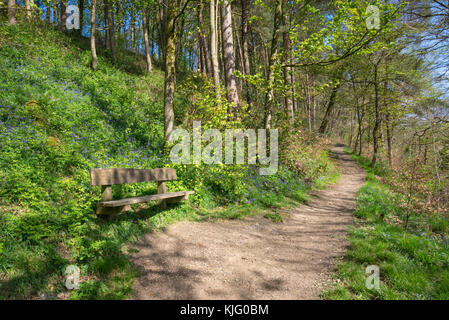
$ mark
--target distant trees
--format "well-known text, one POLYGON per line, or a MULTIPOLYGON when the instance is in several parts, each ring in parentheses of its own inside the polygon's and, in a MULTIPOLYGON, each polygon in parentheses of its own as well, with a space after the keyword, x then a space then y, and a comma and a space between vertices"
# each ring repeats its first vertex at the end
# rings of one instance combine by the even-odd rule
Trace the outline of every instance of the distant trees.
MULTIPOLYGON (((174 110, 177 73, 202 72, 204 81, 217 96, 210 106, 218 109, 227 101, 226 108, 230 105, 229 120, 234 121, 247 104, 250 108, 249 125, 269 128, 282 127, 294 133, 298 128, 311 134, 332 135, 344 135, 350 144, 361 153, 370 151, 373 166, 387 158, 390 167, 394 163, 397 129, 404 117, 403 104, 409 104, 419 98, 412 93, 423 91, 425 81, 413 69, 424 70, 420 64, 420 55, 449 47, 449 35, 443 26, 448 16, 445 3, 440 1, 417 1, 415 6, 402 4, 392 5, 380 0, 368 3, 378 6, 382 13, 380 29, 370 29, 365 22, 368 17, 365 11, 368 2, 363 0, 326 2, 321 1, 187 0, 78 0, 81 27, 90 37, 92 70, 98 69, 97 51, 100 46, 108 50, 115 62, 122 63, 127 53, 138 57, 143 72, 152 72, 153 65, 157 65, 165 72, 164 93, 164 138, 170 142, 175 124, 174 110), (421 51, 412 49, 406 56, 398 49, 414 42, 421 51), (83 21, 84 12, 90 16, 90 28, 88 20, 83 21), (420 36, 425 33, 427 42, 419 42, 420 36), (400 60, 414 62, 408 68, 400 60), (401 23, 397 18, 403 7, 401 23), (412 56, 417 60, 406 60, 412 56)), ((45 13, 45 20, 65 32, 65 0, 35 2, 45 13)), ((16 15, 16 2, 8 0, 8 24, 16 24, 16 18, 37 19, 31 15, 34 0, 27 0, 21 5, 24 14, 16 15)), ((440 55, 437 71, 445 71, 446 56, 440 55)))

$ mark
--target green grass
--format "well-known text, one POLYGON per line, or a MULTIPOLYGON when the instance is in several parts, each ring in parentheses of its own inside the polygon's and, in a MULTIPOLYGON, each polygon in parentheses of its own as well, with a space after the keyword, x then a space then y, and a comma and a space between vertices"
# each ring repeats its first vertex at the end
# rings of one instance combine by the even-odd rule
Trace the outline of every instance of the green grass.
MULTIPOLYGON (((406 232, 403 222, 406 212, 396 204, 402 195, 395 194, 385 185, 380 183, 376 175, 386 175, 385 170, 370 167, 368 159, 352 154, 361 167, 367 170, 367 181, 357 194, 357 205, 355 213, 357 219, 355 227, 351 228, 349 238, 351 246, 343 260, 338 264, 337 271, 334 275, 334 284, 322 294, 325 299, 449 299, 449 239, 447 234, 435 234, 423 231, 426 227, 424 223, 432 220, 420 219, 418 214, 414 213, 415 218, 421 222, 420 229, 410 228, 406 232), (365 285, 366 277, 365 270, 368 265, 377 265, 380 269, 380 289, 367 289, 365 285)), ((349 154, 352 150, 346 150, 349 154)))
MULTIPOLYGON (((132 244, 150 230, 159 230, 177 221, 188 219, 195 221, 212 221, 218 219, 241 219, 249 215, 270 213, 275 209, 292 207, 307 200, 307 194, 312 188, 325 186, 338 178, 338 173, 332 167, 326 152, 319 159, 309 158, 306 168, 308 173, 300 176, 282 165, 274 176, 259 176, 254 169, 246 166, 197 166, 173 165, 162 151, 163 137, 163 73, 157 69, 151 74, 143 74, 145 60, 120 53, 117 64, 111 61, 109 52, 99 47, 99 69, 94 73, 90 68, 89 40, 64 34, 41 23, 32 24, 12 26, 0 25, 0 133, 0 299, 44 298, 49 299, 121 299, 129 297, 133 283, 139 273, 129 261, 132 244), (168 166, 177 168, 178 180, 168 183, 168 191, 195 190, 190 202, 171 206, 166 211, 151 203, 147 207, 133 206, 133 210, 108 221, 94 217, 96 202, 100 201, 100 187, 90 187, 89 169, 111 167, 148 169, 168 166), (73 264, 81 268, 81 289, 70 293, 65 287, 64 268, 73 264)), ((141 183, 113 187, 114 198, 121 198, 155 193, 155 183, 141 183)), ((177 93, 175 104, 176 124, 182 123, 191 102, 177 93)))

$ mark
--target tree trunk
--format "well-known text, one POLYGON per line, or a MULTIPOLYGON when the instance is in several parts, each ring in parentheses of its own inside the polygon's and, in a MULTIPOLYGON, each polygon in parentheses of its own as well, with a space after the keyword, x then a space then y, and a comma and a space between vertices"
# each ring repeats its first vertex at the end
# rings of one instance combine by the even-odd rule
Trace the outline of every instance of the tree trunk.
POLYGON ((79 25, 80 29, 78 31, 79 35, 82 36, 83 23, 84 17, 84 0, 79 0, 79 25))
MULTIPOLYGON (((248 42, 248 23, 249 9, 248 0, 241 0, 241 8, 242 12, 241 21, 241 36, 242 56, 243 74, 247 75, 251 74, 250 65, 249 53, 248 42)), ((246 89, 246 97, 248 105, 251 106, 252 102, 251 95, 251 88, 246 80, 244 82, 246 89)))
POLYGON ((148 27, 147 18, 147 12, 144 10, 142 13, 143 24, 144 34, 145 51, 146 55, 147 67, 147 71, 149 74, 152 70, 152 65, 149 47, 148 27))
POLYGON ((372 133, 373 141, 373 155, 372 160, 370 165, 374 167, 377 161, 379 149, 378 140, 378 134, 380 122, 379 105, 379 94, 378 73, 378 64, 374 64, 374 78, 375 100, 375 104, 374 102, 375 108, 375 121, 372 133))
POLYGON ((271 126, 272 116, 274 100, 274 65, 277 58, 278 52, 278 43, 279 31, 281 23, 282 13, 282 0, 275 0, 275 9, 273 30, 272 37, 270 53, 268 67, 267 79, 268 87, 268 91, 265 98, 265 128, 270 130, 271 126))
POLYGON ((201 56, 203 70, 207 75, 212 76, 212 69, 211 62, 209 56, 209 51, 207 46, 207 42, 204 30, 204 21, 203 16, 204 4, 203 0, 200 1, 200 6, 198 10, 198 14, 199 36, 199 42, 200 50, 202 57, 201 56))
POLYGON ((56 27, 58 24, 58 15, 59 17, 58 2, 55 0, 53 2, 53 23, 56 27))
POLYGON ((218 97, 219 93, 220 81, 219 74, 218 51, 217 37, 216 32, 217 29, 216 24, 216 7, 215 9, 216 0, 210 0, 210 22, 211 52, 212 66, 212 70, 216 92, 218 97))
POLYGON ((158 12, 157 17, 158 21, 157 25, 158 29, 159 41, 158 45, 159 53, 159 60, 165 63, 165 58, 166 42, 167 36, 166 32, 167 28, 167 11, 168 1, 166 0, 158 0, 158 12))
POLYGON ((95 13, 96 7, 96 0, 92 0, 91 17, 91 33, 90 42, 91 46, 92 64, 92 69, 95 70, 97 69, 97 63, 96 46, 95 39, 96 21, 96 17, 95 13))
POLYGON ((109 4, 108 0, 104 0, 104 4, 103 8, 104 12, 105 32, 105 40, 104 44, 106 48, 106 49, 111 50, 110 41, 110 33, 111 27, 109 23, 109 13, 110 7, 109 9, 109 4))
POLYGON ((51 6, 51 2, 49 0, 46 5, 46 19, 47 23, 50 23, 51 6))
POLYGON ((31 5, 33 4, 33 0, 24 0, 24 4, 26 12, 26 15, 28 19, 30 19, 32 15, 32 10, 31 5))
MULTIPOLYGON (((131 7, 131 20, 130 24, 131 30, 131 51, 132 53, 136 53, 135 36, 136 32, 135 31, 135 23, 136 25, 135 16, 135 12, 134 7, 131 7)), ((145 15, 145 13, 142 14, 145 20, 146 20, 145 15)), ((146 31, 147 36, 148 38, 148 31, 146 31)), ((145 26, 144 27, 145 29, 145 26)), ((145 32, 144 33, 145 35, 145 32)))
POLYGON ((222 36, 223 56, 225 80, 227 91, 227 97, 228 101, 232 104, 232 108, 236 111, 238 107, 239 101, 236 78, 234 74, 235 70, 235 53, 233 40, 232 17, 232 13, 231 6, 228 0, 224 0, 221 6, 222 22, 221 29, 222 27, 222 36))
POLYGON ((166 46, 165 53, 165 78, 164 101, 164 137, 166 142, 173 142, 174 118, 174 95, 176 83, 176 67, 175 69, 176 60, 177 29, 175 24, 178 11, 179 0, 177 1, 170 1, 168 5, 167 12, 166 46))
POLYGON ((115 35, 115 30, 113 13, 111 4, 108 0, 104 0, 104 10, 106 29, 106 38, 105 40, 106 48, 110 49, 112 53, 113 59, 116 60, 116 56, 115 35))
POLYGON ((66 5, 65 1, 67 0, 62 0, 60 3, 60 30, 64 32, 66 31, 66 24, 67 16, 66 9, 66 5))
MULTIPOLYGON (((294 123, 294 112, 292 98, 292 84, 291 67, 285 66, 283 71, 284 73, 284 82, 288 90, 286 95, 284 99, 284 106, 288 113, 290 124, 290 130, 292 130, 294 123)), ((287 3, 286 0, 282 0, 283 12, 282 16, 283 34, 283 54, 284 62, 286 65, 290 63, 291 58, 290 49, 291 51, 291 46, 288 29, 289 24, 286 7, 287 3)), ((310 115, 309 117, 309 127, 310 125, 310 115)), ((310 110, 310 104, 309 106, 309 112, 310 110)))
POLYGON ((392 127, 390 121, 390 115, 388 114, 386 115, 387 137, 388 156, 389 167, 391 168, 392 166, 393 151, 392 150, 392 127))
POLYGON ((8 22, 11 26, 12 25, 16 24, 16 4, 15 0, 8 0, 8 22))
POLYGON ((340 70, 338 77, 338 81, 333 87, 326 111, 319 129, 319 133, 323 134, 326 132, 334 106, 335 106, 335 100, 339 89, 341 85, 341 80, 340 82, 343 73, 340 70))

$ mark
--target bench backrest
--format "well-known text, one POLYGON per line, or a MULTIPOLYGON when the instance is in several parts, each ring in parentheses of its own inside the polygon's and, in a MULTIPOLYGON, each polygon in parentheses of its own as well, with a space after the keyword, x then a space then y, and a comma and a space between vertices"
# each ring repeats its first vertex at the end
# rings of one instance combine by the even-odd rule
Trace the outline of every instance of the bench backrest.
POLYGON ((106 186, 110 185, 134 183, 140 182, 157 181, 168 181, 177 179, 176 170, 171 168, 160 168, 156 169, 149 170, 141 169, 90 169, 91 185, 94 186, 106 186))

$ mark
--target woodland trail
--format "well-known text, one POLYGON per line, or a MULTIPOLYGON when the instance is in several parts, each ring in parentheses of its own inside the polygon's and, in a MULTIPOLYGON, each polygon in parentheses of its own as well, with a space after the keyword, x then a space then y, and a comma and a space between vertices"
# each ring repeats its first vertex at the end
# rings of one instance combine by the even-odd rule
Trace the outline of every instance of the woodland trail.
POLYGON ((348 245, 346 238, 347 226, 352 223, 356 192, 364 184, 365 174, 349 156, 345 154, 342 147, 332 147, 333 154, 342 171, 341 180, 336 184, 313 194, 309 203, 289 211, 284 223, 274 223, 260 215, 248 218, 244 220, 208 222, 182 222, 169 226, 165 231, 149 233, 135 247, 140 251, 133 254, 132 260, 140 269, 142 274, 134 286, 134 299, 301 299, 317 299, 329 280, 329 273, 334 269, 337 258, 343 255, 348 245))

